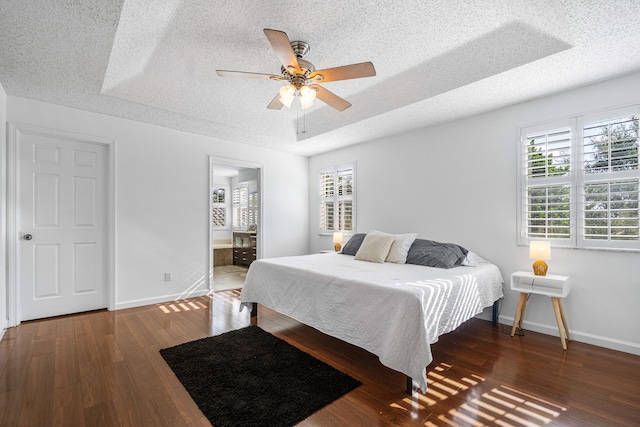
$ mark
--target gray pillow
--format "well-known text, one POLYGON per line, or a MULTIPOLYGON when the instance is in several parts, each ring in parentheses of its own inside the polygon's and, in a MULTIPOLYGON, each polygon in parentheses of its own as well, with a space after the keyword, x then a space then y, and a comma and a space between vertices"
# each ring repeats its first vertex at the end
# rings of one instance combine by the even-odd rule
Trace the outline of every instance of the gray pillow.
POLYGON ((422 239, 416 239, 410 248, 408 252, 406 263, 447 269, 461 265, 465 258, 468 251, 460 246, 452 243, 443 243, 422 239))
POLYGON ((359 233, 353 235, 349 240, 343 247, 340 253, 342 254, 355 256, 361 245, 366 235, 365 233, 359 233))

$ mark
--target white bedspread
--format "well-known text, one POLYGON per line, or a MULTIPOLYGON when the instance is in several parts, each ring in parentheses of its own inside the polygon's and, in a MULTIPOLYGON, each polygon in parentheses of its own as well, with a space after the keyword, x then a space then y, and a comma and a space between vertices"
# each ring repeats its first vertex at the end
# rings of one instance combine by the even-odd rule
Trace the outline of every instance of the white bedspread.
POLYGON ((424 392, 426 388, 426 367, 433 359, 429 345, 436 342, 439 336, 452 330, 481 311, 503 296, 503 280, 499 269, 493 264, 483 263, 475 267, 464 266, 451 269, 442 269, 406 264, 385 263, 381 264, 355 260, 353 256, 338 254, 316 254, 303 256, 264 259, 253 262, 248 272, 241 295, 242 308, 252 303, 258 303, 315 328, 324 333, 365 349, 378 356, 381 363, 413 378, 424 392))

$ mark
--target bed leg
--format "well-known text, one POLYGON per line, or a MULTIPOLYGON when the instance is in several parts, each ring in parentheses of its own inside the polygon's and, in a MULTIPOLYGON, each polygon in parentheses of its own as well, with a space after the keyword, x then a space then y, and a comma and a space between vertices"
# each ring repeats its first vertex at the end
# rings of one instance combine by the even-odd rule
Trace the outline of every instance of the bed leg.
POLYGON ((498 324, 499 308, 499 300, 497 300, 493 303, 492 316, 492 321, 493 325, 497 325, 498 324))
POLYGON ((412 395, 413 395, 413 382, 412 377, 408 376, 406 376, 406 390, 407 394, 412 395))
POLYGON ((254 325, 253 326, 257 325, 258 321, 258 304, 256 303, 252 303, 251 307, 250 318, 250 325, 254 325))

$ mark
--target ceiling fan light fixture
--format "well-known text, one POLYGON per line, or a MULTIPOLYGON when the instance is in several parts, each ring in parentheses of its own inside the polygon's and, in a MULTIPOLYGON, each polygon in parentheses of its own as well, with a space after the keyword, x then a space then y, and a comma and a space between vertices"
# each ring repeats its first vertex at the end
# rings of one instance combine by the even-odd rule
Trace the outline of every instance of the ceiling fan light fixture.
POLYGON ((288 108, 291 108, 291 104, 294 98, 296 89, 294 85, 291 84, 284 86, 282 86, 279 90, 280 97, 279 100, 282 104, 288 108))
POLYGON ((302 109, 306 109, 312 106, 314 101, 316 97, 316 90, 312 89, 307 86, 302 86, 300 89, 300 100, 302 109))

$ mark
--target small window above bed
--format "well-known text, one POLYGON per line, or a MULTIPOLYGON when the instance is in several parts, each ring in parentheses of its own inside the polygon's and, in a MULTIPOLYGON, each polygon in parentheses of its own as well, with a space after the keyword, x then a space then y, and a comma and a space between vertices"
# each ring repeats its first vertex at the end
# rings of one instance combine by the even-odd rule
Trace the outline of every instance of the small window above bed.
POLYGON ((319 173, 319 234, 328 234, 334 231, 343 231, 350 232, 355 229, 355 195, 356 191, 355 178, 355 162, 322 169, 319 173))

